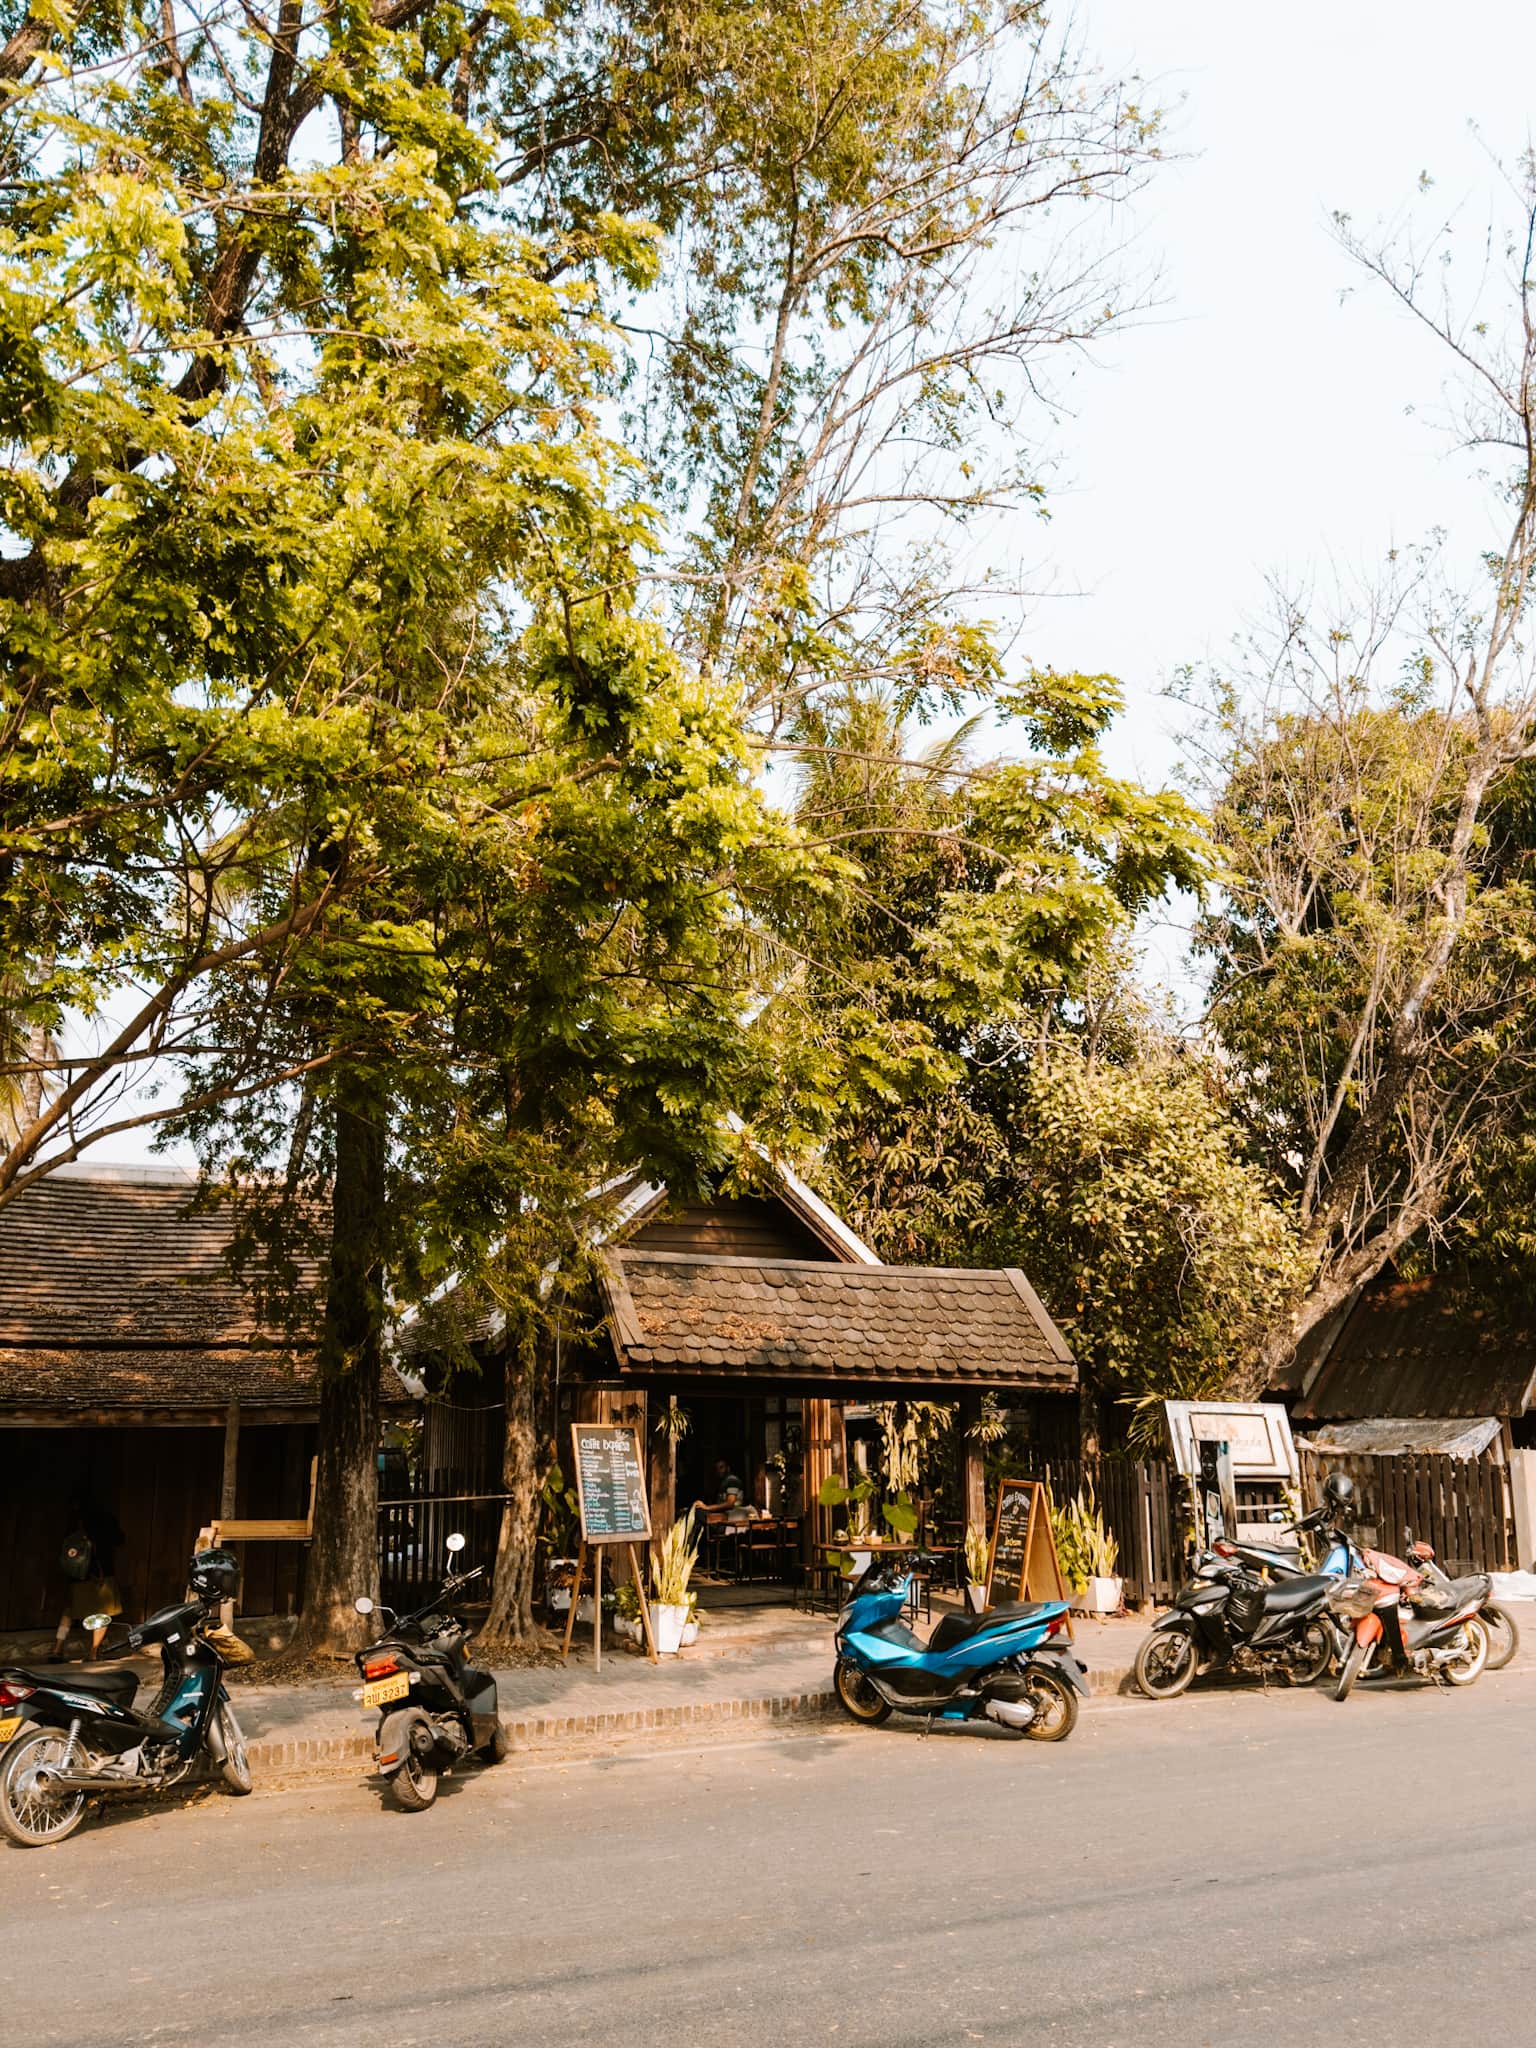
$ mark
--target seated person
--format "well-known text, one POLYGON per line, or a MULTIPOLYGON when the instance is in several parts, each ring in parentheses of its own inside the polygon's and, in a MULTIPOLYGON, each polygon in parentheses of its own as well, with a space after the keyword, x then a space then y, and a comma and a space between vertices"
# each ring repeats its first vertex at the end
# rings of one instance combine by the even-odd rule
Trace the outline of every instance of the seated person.
POLYGON ((711 1508, 740 1509, 744 1501, 744 1489, 739 1478, 731 1469, 729 1462, 722 1457, 716 1460, 716 1499, 710 1503, 701 1499, 694 1501, 693 1506, 696 1511, 706 1511, 711 1508))

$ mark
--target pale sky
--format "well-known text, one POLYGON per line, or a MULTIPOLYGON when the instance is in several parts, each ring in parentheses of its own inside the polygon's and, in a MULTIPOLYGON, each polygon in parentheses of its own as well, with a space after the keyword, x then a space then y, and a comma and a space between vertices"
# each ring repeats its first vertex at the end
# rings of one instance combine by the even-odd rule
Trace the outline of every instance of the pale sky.
POLYGON ((1220 655, 1236 630, 1263 608, 1265 575, 1371 569, 1389 547, 1447 528, 1453 548, 1470 554, 1490 533, 1486 495, 1426 416, 1439 399, 1446 370, 1432 343, 1347 258, 1330 233, 1332 212, 1348 211, 1360 231, 1410 210, 1419 225, 1455 212, 1459 239, 1479 240, 1491 214, 1496 156, 1515 158, 1532 135, 1536 8, 1494 0, 1454 9, 1413 0, 1298 0, 1281 10, 1194 0, 1083 0, 1081 26, 1108 69, 1134 68, 1159 89, 1147 96, 1172 108, 1169 143, 1181 158, 1162 167, 1137 205, 1141 253, 1161 266, 1163 307, 1079 372, 1059 451, 1073 488, 1056 494, 1048 528, 1021 520, 1016 546, 1056 588, 1087 593, 1039 606, 1020 643, 1037 662, 1119 673, 1131 708, 1112 749, 1118 766, 1161 779, 1177 755, 1160 692, 1178 665, 1220 655), (1436 181, 1427 201, 1417 197, 1421 172, 1436 181))

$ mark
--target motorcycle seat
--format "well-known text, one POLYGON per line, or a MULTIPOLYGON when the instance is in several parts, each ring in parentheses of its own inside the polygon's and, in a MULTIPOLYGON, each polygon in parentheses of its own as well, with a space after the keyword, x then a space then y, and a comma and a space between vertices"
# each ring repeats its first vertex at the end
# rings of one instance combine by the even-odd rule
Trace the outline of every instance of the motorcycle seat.
POLYGON ((1306 1575, 1293 1579, 1279 1582, 1264 1589, 1264 1609, 1266 1613, 1287 1613, 1303 1609, 1316 1603, 1339 1584, 1338 1579, 1325 1575, 1306 1575))
POLYGON ((937 1624, 928 1643, 928 1650, 940 1652, 1001 1626, 1015 1626, 1062 1604, 1045 1602, 1023 1602, 1000 1606, 983 1615, 945 1615, 937 1624))
POLYGON ((139 1679, 130 1668, 119 1668, 93 1671, 71 1670, 66 1676, 32 1675, 32 1682, 40 1687, 95 1695, 124 1707, 131 1705, 138 1689, 139 1679))

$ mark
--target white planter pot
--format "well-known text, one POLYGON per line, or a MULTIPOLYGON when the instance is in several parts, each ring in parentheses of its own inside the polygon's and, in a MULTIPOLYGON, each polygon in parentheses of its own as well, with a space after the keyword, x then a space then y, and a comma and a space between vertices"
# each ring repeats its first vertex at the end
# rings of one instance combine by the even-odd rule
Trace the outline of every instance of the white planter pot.
POLYGON ((966 1585, 965 1594, 967 1610, 973 1615, 981 1615, 986 1609, 986 1585, 972 1582, 966 1585))
POLYGON ((655 1603, 651 1610, 653 1631, 656 1650, 661 1655, 675 1655, 679 1650, 689 1611, 686 1605, 655 1603))
POLYGON ((1123 1580, 1118 1577, 1096 1577, 1090 1578, 1084 1591, 1073 1603, 1081 1611, 1091 1615, 1104 1615, 1116 1613, 1122 1604, 1123 1580))
POLYGON ((700 1625, 696 1619, 686 1622, 681 1632, 680 1641, 680 1647, 688 1647, 699 1639, 700 1625))
POLYGON ((618 1615, 614 1622, 615 1633, 626 1640, 641 1641, 643 1630, 639 1620, 618 1615))
POLYGON ((568 1612, 571 1602, 571 1594, 569 1586, 551 1589, 549 1596, 549 1605, 552 1611, 559 1613, 568 1612))
POLYGON ((582 1595, 577 1603, 576 1616, 578 1623, 589 1623, 593 1617, 593 1595, 582 1595))

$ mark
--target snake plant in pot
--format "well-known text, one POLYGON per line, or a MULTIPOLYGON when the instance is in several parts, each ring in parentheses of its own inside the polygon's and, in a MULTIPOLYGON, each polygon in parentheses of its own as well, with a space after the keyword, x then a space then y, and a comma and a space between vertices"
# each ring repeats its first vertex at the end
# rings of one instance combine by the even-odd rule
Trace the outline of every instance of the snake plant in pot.
POLYGON ((690 1618, 689 1581, 698 1556, 698 1546, 691 1543, 695 1517, 692 1509, 673 1525, 653 1549, 651 1568, 653 1593, 652 1616, 655 1644, 658 1654, 675 1655, 680 1648, 683 1631, 690 1618))

